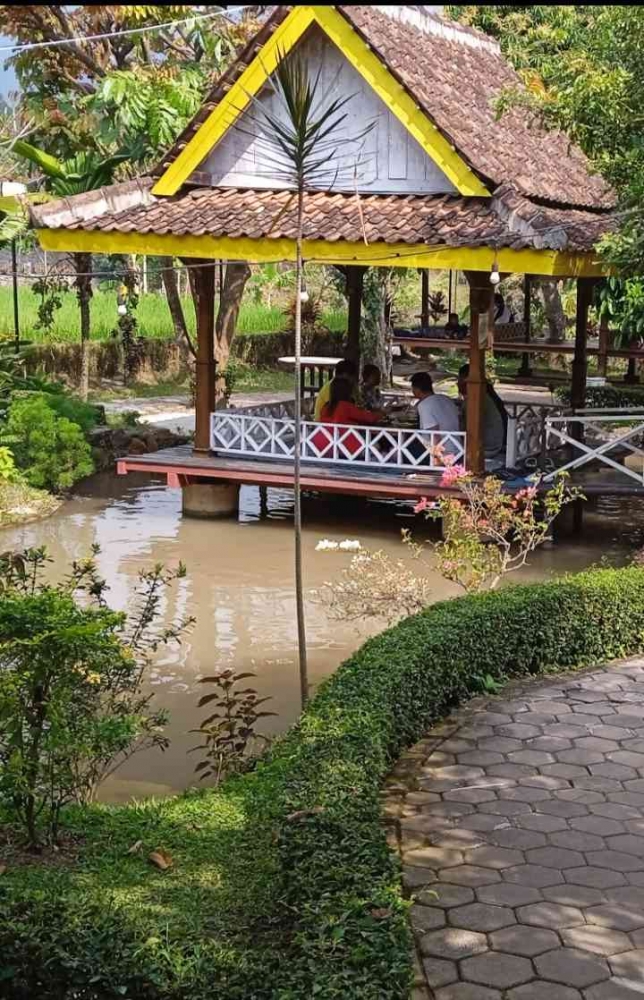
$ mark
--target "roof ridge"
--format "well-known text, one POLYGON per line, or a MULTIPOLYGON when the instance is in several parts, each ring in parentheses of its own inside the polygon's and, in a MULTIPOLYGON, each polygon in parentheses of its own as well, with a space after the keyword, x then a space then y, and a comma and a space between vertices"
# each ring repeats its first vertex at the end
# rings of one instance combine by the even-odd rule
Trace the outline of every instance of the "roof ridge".
POLYGON ((496 55, 502 54, 500 44, 494 39, 483 32, 460 23, 433 10, 422 11, 415 6, 399 5, 381 5, 375 4, 372 8, 392 19, 404 24, 417 28, 419 31, 472 47, 489 51, 496 55))

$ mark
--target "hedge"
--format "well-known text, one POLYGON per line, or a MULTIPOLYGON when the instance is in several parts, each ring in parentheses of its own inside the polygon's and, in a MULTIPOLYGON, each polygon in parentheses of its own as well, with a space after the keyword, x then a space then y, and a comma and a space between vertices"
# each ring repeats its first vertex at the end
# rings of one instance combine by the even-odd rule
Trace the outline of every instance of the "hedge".
MULTIPOLYGON (((585 396, 585 406, 589 408, 617 408, 621 407, 628 408, 644 408, 644 387, 635 387, 629 388, 607 384, 603 386, 587 386, 585 396)), ((556 388, 556 396, 563 403, 570 405, 571 399, 570 388, 556 388)))
MULTIPOLYGON (((252 929, 248 950, 227 965, 206 921, 200 935, 176 940, 172 928, 183 919, 179 911, 157 917, 156 934, 168 937, 162 956, 142 944, 156 929, 141 918, 137 902, 110 898, 109 929, 98 905, 79 916, 65 910, 64 892, 54 900, 41 896, 20 899, 20 886, 8 870, 0 882, 0 953, 12 973, 1 993, 12 1000, 31 996, 94 1000, 115 997, 194 1000, 207 995, 225 999, 298 1000, 309 996, 323 1000, 404 1000, 410 989, 410 940, 396 859, 387 851, 379 813, 379 790, 386 773, 402 750, 418 739, 430 724, 473 691, 475 675, 523 676, 599 663, 644 649, 644 570, 632 569, 589 571, 554 582, 523 586, 436 604, 367 642, 321 688, 302 717, 253 772, 198 800, 215 806, 222 796, 233 798, 245 821, 244 843, 258 842, 258 862, 271 883, 261 912, 247 915, 252 929), (80 982, 86 983, 83 991, 69 989, 80 982), (270 864, 263 852, 270 841, 270 864), (35 935, 34 924, 46 933, 35 935)), ((67 877, 92 883, 92 867, 67 877)), ((183 906, 199 909, 199 900, 186 893, 183 906)), ((117 812, 121 823, 130 815, 126 806, 117 812)))

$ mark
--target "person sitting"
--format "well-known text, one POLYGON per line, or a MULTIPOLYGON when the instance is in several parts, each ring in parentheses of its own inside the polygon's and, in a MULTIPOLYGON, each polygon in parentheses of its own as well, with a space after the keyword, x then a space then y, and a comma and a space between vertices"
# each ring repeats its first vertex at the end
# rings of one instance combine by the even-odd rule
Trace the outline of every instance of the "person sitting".
POLYGON ((506 304, 503 295, 499 292, 494 293, 494 321, 495 325, 505 325, 515 321, 514 315, 506 304))
MULTIPOLYGON (((413 375, 411 379, 411 386, 414 397, 418 400, 417 411, 420 430, 449 433, 459 431, 459 412, 456 403, 448 395, 434 393, 432 377, 428 372, 420 372, 413 375)), ((440 442, 444 452, 448 454, 457 453, 457 446, 455 442, 449 441, 440 442)))
POLYGON ((375 364, 366 364, 363 368, 360 394, 362 405, 368 410, 374 412, 379 412, 383 410, 384 403, 380 387, 381 381, 381 371, 375 364))
MULTIPOLYGON (((486 461, 497 462, 504 459, 507 439, 508 416, 503 402, 490 381, 486 380, 486 391, 484 403, 483 422, 483 429, 484 451, 486 461)), ((469 364, 465 364, 458 371, 458 390, 464 401, 467 397, 468 381, 470 368, 469 364)))
MULTIPOLYGON (((330 384, 330 394, 328 402, 322 408, 321 419, 322 423, 328 425, 370 425, 383 423, 383 416, 357 406, 353 401, 354 383, 350 380, 336 375, 330 384)), ((317 457, 327 457, 332 448, 334 435, 330 427, 321 427, 312 436, 310 440, 317 452, 317 457)), ((351 432, 342 436, 342 440, 339 444, 339 449, 353 456, 365 448, 364 436, 351 432)))
POLYGON ((352 400, 355 394, 358 372, 356 364, 349 359, 343 359, 335 366, 334 378, 324 384, 318 393, 315 403, 314 412, 314 421, 320 421, 324 406, 328 403, 332 384, 336 377, 340 377, 351 382, 352 388, 352 400))
POLYGON ((451 312, 448 317, 448 320, 444 328, 446 334, 451 337, 460 339, 466 336, 467 332, 467 327, 461 324, 457 313, 451 312))

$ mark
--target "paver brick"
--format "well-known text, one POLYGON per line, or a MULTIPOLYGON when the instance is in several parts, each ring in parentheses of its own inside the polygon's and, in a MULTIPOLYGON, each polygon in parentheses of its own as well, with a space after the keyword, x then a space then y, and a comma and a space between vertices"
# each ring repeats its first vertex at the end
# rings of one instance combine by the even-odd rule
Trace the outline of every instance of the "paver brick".
POLYGON ((626 932, 633 931, 644 927, 644 911, 613 902, 589 908, 585 912, 586 920, 590 923, 626 932))
POLYGON ((518 908, 517 917, 520 922, 529 925, 554 929, 560 929, 577 926, 584 923, 584 916, 581 910, 577 908, 546 901, 518 908))
POLYGON ((522 851, 504 848, 491 845, 487 845, 465 852, 465 861, 467 864, 500 870, 514 866, 523 862, 524 858, 522 851))
MULTIPOLYGON (((513 827, 509 827, 499 830, 493 831, 488 835, 488 839, 500 847, 505 847, 522 851, 546 845, 546 836, 538 832, 520 829, 513 827)), ((597 837, 598 846, 603 847, 603 842, 597 837)))
POLYGON ((566 881, 574 885, 580 885, 592 887, 600 889, 607 889, 616 886, 625 884, 626 880, 623 874, 606 868, 593 867, 589 865, 573 869, 568 869, 565 873, 565 877, 566 881))
POLYGON ((582 995, 578 990, 560 985, 557 986, 555 998, 552 983, 535 980, 534 981, 514 989, 507 993, 507 1000, 582 1000, 582 995))
POLYGON ((453 885, 446 882, 439 882, 430 889, 416 894, 415 898, 420 904, 436 907, 448 908, 465 904, 474 900, 474 891, 468 887, 457 885, 453 885))
POLYGON ((515 955, 498 952, 489 952, 467 959, 461 963, 461 974, 464 979, 487 986, 504 990, 528 981, 534 975, 531 963, 526 959, 515 955))
POLYGON ((606 957, 613 956, 626 951, 630 951, 632 947, 631 942, 625 933, 596 925, 586 925, 573 928, 563 929, 561 933, 562 940, 566 946, 590 952, 606 957))
POLYGON ((551 843, 557 847, 584 852, 600 850, 604 849, 606 845, 604 840, 600 837, 576 830, 568 830, 554 833, 549 838, 551 843))
POLYGON ((544 888, 541 893, 545 899, 565 905, 581 908, 606 902, 607 898, 602 890, 586 886, 573 885, 566 883, 560 885, 544 888))
POLYGON ((458 980, 458 969, 455 962, 436 958, 425 958, 422 963, 424 973, 427 983, 434 989, 454 982, 458 980))
POLYGON ((442 927, 446 924, 445 914, 443 910, 434 907, 421 905, 413 905, 410 911, 410 916, 412 924, 417 931, 424 932, 442 927))
POLYGON ((577 949, 569 948, 560 948, 536 957, 534 961, 536 971, 542 978, 576 988, 585 988, 610 978, 610 970, 605 960, 577 949))
POLYGON ((644 858, 618 851, 610 850, 589 852, 587 856, 587 860, 589 864, 619 872, 631 872, 644 870, 644 858))
POLYGON ((436 994, 436 1000, 502 1000, 502 994, 497 990, 488 989, 475 984, 462 982, 451 985, 439 990, 436 994))
POLYGON ((554 846, 548 846, 530 850, 526 852, 526 859, 528 863, 561 870, 576 867, 584 864, 584 859, 583 855, 576 851, 554 846))
POLYGON ((606 837, 624 832, 624 827, 620 822, 601 816, 591 815, 571 819, 570 826, 572 829, 598 835, 602 837, 606 837))
POLYGON ((516 924, 499 930, 491 934, 490 939, 493 949, 524 957, 530 958, 560 946, 560 942, 556 933, 551 930, 516 924))
POLYGON ((495 881, 499 881, 501 877, 499 873, 494 869, 464 864, 457 867, 446 869, 445 874, 441 873, 441 878, 449 878, 450 882, 461 885, 474 887, 488 884, 495 881))
POLYGON ((420 937, 420 949, 423 954, 445 959, 457 960, 487 951, 487 943, 484 935, 460 928, 447 927, 440 930, 430 932, 420 937))
POLYGON ((449 923, 455 926, 483 933, 487 933, 517 923, 512 908, 477 902, 449 910, 449 923))
POLYGON ((614 954, 610 960, 610 965, 612 970, 615 975, 636 981, 639 985, 644 983, 644 950, 640 949, 636 950, 624 951, 620 954, 614 954))
POLYGON ((541 901, 541 892, 536 888, 528 886, 506 882, 499 882, 494 884, 480 887, 476 891, 477 898, 483 902, 504 906, 515 907, 541 901))
POLYGON ((563 882, 564 878, 561 872, 553 868, 530 864, 523 864, 507 869, 503 873, 503 877, 506 881, 513 882, 526 886, 537 888, 542 888, 548 886, 552 886, 563 882))

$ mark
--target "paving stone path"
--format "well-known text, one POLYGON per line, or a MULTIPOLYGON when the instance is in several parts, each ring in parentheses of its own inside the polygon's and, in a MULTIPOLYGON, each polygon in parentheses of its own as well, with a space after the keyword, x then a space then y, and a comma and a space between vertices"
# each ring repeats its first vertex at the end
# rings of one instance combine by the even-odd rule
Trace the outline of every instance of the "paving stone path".
POLYGON ((414 899, 411 915, 417 952, 415 1000, 644 1000, 644 659, 632 659, 600 670, 514 685, 495 698, 478 698, 435 728, 400 760, 386 785, 384 810, 390 842, 402 852, 405 884, 414 899))

